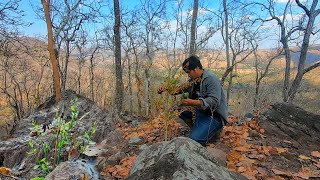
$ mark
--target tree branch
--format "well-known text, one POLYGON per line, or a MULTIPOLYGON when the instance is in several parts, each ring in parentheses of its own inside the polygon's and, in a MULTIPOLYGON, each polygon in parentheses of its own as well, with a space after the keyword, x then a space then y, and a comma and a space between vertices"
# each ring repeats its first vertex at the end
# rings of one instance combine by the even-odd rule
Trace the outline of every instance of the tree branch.
POLYGON ((320 66, 320 61, 317 62, 305 69, 304 68, 303 74, 304 74, 320 66))
POLYGON ((300 0, 295 0, 295 1, 299 7, 300 7, 305 11, 308 16, 310 16, 310 11, 302 4, 301 4, 300 0))

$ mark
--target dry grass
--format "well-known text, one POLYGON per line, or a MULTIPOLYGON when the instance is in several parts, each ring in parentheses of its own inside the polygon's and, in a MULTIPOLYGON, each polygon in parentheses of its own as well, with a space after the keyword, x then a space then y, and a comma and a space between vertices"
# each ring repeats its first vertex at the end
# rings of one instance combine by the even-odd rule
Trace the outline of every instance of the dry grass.
POLYGON ((13 120, 13 112, 11 108, 7 106, 0 106, 0 126, 6 125, 8 122, 13 120))
MULTIPOLYGON (((247 69, 243 71, 242 70, 238 71, 239 75, 237 78, 234 78, 234 84, 238 84, 236 85, 244 88, 239 88, 233 89, 231 96, 230 103, 230 112, 237 116, 242 116, 244 113, 253 111, 253 102, 255 83, 255 74, 254 70, 251 71, 247 69)), ((297 93, 295 98, 294 103, 308 111, 320 114, 320 109, 319 107, 320 101, 318 97, 320 96, 320 68, 317 68, 305 75, 301 83, 301 85, 297 93)), ((269 105, 278 102, 282 102, 282 90, 284 75, 283 71, 271 71, 269 74, 262 82, 260 90, 260 98, 261 100, 259 104, 262 110, 266 109, 269 105)), ((295 72, 292 72, 291 81, 294 78, 295 72)))

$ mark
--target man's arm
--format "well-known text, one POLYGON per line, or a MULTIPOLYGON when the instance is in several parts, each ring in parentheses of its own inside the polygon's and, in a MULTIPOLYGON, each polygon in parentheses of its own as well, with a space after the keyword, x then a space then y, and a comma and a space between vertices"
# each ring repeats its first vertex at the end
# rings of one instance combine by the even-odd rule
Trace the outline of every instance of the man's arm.
POLYGON ((206 88, 207 90, 206 97, 199 98, 199 99, 201 102, 200 108, 204 110, 209 108, 214 110, 219 104, 221 99, 222 88, 219 79, 209 76, 207 80, 206 78, 206 88))
POLYGON ((190 106, 200 106, 201 104, 201 100, 193 99, 191 99, 187 98, 189 99, 184 99, 181 101, 183 105, 190 106))

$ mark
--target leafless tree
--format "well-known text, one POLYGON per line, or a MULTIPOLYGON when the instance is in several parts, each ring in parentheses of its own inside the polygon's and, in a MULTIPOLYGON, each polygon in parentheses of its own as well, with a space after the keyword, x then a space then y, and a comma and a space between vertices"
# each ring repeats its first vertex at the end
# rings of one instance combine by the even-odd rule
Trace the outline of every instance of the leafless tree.
POLYGON ((86 1, 80 0, 74 0, 70 1, 56 2, 56 4, 53 4, 54 11, 53 12, 53 25, 55 32, 54 36, 56 45, 56 53, 58 57, 59 69, 60 74, 62 78, 61 83, 62 89, 64 92, 66 85, 68 74, 68 66, 70 59, 70 55, 72 51, 76 46, 74 43, 75 39, 80 31, 81 27, 95 20, 99 15, 100 6, 99 2, 86 1), (63 51, 60 49, 63 48, 63 51))
POLYGON ((254 64, 256 76, 255 79, 255 92, 253 106, 256 109, 260 109, 261 107, 259 106, 260 98, 260 86, 263 79, 268 75, 272 62, 281 56, 283 52, 283 49, 276 49, 278 50, 270 51, 272 52, 268 55, 267 59, 264 59, 260 56, 259 55, 257 51, 254 51, 254 64), (262 61, 268 62, 267 63, 264 67, 262 64, 262 61))
POLYGON ((259 33, 259 26, 254 25, 250 17, 247 13, 237 2, 233 1, 231 5, 228 7, 225 0, 223 3, 223 13, 224 15, 222 21, 223 23, 222 34, 226 47, 226 53, 227 65, 226 69, 221 79, 223 85, 227 77, 229 77, 228 81, 227 96, 227 100, 229 101, 232 82, 233 77, 235 76, 234 71, 239 63, 244 62, 258 47, 257 40, 256 40, 259 33), (230 22, 228 21, 231 17, 230 22), (231 10, 227 8, 231 8, 232 12, 231 10), (231 50, 231 53, 228 51, 231 50))
POLYGON ((79 36, 76 41, 76 47, 78 51, 77 62, 78 60, 78 76, 77 80, 78 88, 78 94, 81 94, 81 85, 82 69, 85 63, 86 59, 88 55, 87 53, 87 49, 88 39, 87 40, 88 34, 84 31, 82 30, 80 35, 79 36))
POLYGON ((320 62, 316 62, 308 67, 307 68, 305 63, 311 36, 318 33, 319 29, 314 29, 315 18, 319 15, 320 11, 317 7, 318 3, 318 0, 314 0, 309 4, 310 8, 308 8, 306 4, 302 4, 299 0, 295 0, 295 4, 303 11, 303 14, 297 22, 292 19, 294 15, 292 11, 293 5, 293 1, 289 0, 286 5, 282 13, 277 14, 276 7, 274 0, 268 0, 268 4, 258 3, 253 3, 258 5, 268 12, 270 18, 266 19, 262 18, 260 19, 265 22, 270 21, 276 21, 279 27, 280 31, 280 41, 283 47, 286 61, 285 74, 283 89, 283 102, 292 102, 299 87, 304 74, 312 70, 320 65, 320 62), (291 51, 289 47, 290 42, 298 38, 297 35, 298 34, 302 35, 302 42, 300 45, 301 48, 298 66, 298 71, 290 87, 291 61, 291 51))
POLYGON ((132 112, 133 111, 131 107, 133 102, 133 97, 134 97, 132 89, 131 72, 133 73, 133 77, 135 78, 136 94, 136 98, 138 106, 137 109, 137 113, 138 115, 142 115, 142 107, 143 89, 142 91, 143 83, 142 76, 140 71, 141 67, 141 65, 140 58, 143 51, 142 45, 143 43, 141 38, 140 37, 140 30, 138 14, 138 10, 132 10, 127 13, 123 13, 125 14, 122 18, 122 26, 124 34, 123 36, 124 42, 124 48, 126 53, 126 57, 128 60, 128 85, 130 100, 130 112, 132 112), (133 71, 131 68, 133 65, 133 71))
POLYGON ((1 78, 0 91, 1 96, 4 96, 7 101, 9 106, 14 110, 17 119, 21 119, 24 115, 28 115, 30 111, 31 104, 29 100, 30 96, 30 89, 26 83, 28 71, 28 63, 20 59, 25 57, 21 56, 19 51, 27 49, 19 37, 20 33, 18 29, 20 27, 25 27, 29 24, 23 21, 22 18, 24 13, 19 7, 20 0, 8 0, 0 2, 0 66, 1 70, 0 77, 1 78))
POLYGON ((161 43, 160 34, 162 32, 163 28, 159 22, 159 19, 163 19, 165 15, 166 11, 166 6, 167 0, 153 1, 149 0, 145 0, 141 2, 142 4, 141 9, 139 13, 141 28, 141 36, 144 48, 145 55, 144 59, 146 59, 144 66, 144 73, 145 77, 144 86, 144 96, 145 114, 148 116, 150 112, 150 83, 151 79, 150 68, 152 67, 155 55, 155 52, 157 52, 161 43))
POLYGON ((50 0, 41 0, 42 5, 44 10, 47 27, 48 35, 48 50, 50 55, 51 65, 52 63, 53 75, 55 91, 56 99, 55 97, 56 102, 59 102, 62 98, 60 80, 59 69, 58 65, 54 48, 54 43, 51 17, 50 14, 50 0))
POLYGON ((90 55, 89 59, 90 63, 89 67, 90 79, 90 93, 92 101, 96 100, 95 99, 94 92, 94 82, 95 78, 94 73, 95 62, 94 61, 95 57, 98 53, 101 48, 100 41, 102 40, 98 37, 98 33, 96 32, 95 31, 95 36, 90 49, 90 55))
POLYGON ((298 0, 295 1, 299 7, 303 9, 305 14, 308 19, 306 23, 306 26, 302 28, 303 38, 300 54, 298 66, 298 71, 292 84, 288 92, 288 99, 285 97, 284 101, 292 102, 294 99, 303 77, 306 73, 320 66, 320 60, 317 62, 305 68, 305 64, 307 56, 309 45, 311 35, 319 32, 319 29, 314 29, 314 25, 316 17, 320 14, 320 9, 318 5, 318 0, 313 0, 310 8, 309 9, 298 0))

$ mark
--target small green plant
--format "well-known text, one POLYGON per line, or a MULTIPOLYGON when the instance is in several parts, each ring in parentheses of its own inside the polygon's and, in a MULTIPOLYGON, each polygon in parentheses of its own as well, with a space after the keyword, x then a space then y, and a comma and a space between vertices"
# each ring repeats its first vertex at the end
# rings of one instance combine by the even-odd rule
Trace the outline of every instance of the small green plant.
POLYGON ((84 140, 83 144, 80 144, 80 152, 83 153, 89 145, 91 140, 92 139, 94 134, 95 134, 97 125, 96 126, 96 122, 94 122, 92 127, 90 129, 89 133, 87 132, 85 132, 84 136, 84 140))
MULTIPOLYGON (((77 105, 70 106, 71 114, 71 120, 67 122, 63 117, 59 117, 57 112, 53 122, 56 123, 55 127, 55 131, 56 135, 53 137, 52 142, 45 142, 44 138, 39 139, 41 145, 39 149, 35 146, 35 143, 31 140, 29 141, 29 145, 31 149, 27 154, 32 155, 35 157, 37 163, 34 167, 34 169, 40 168, 46 175, 50 172, 49 163, 55 166, 61 162, 62 152, 67 149, 72 150, 77 150, 82 153, 84 152, 89 145, 95 133, 98 125, 94 122, 87 133, 86 131, 82 137, 80 135, 76 128, 78 120, 78 109, 77 105), (48 157, 54 150, 54 155, 53 162, 48 162, 48 157), (55 143, 53 151, 51 149, 52 145, 53 141, 55 143)), ((37 134, 36 138, 43 137, 46 133, 40 133, 39 129, 39 125, 33 121, 32 123, 37 134)), ((42 179, 42 177, 37 178, 32 179, 42 179)), ((75 101, 77 102, 77 98, 75 101)))
MULTIPOLYGON (((57 135, 56 140, 55 155, 54 162, 57 164, 59 164, 61 160, 61 153, 63 148, 67 146, 72 146, 77 143, 74 143, 73 140, 73 136, 77 135, 74 129, 77 124, 77 120, 78 114, 77 107, 76 105, 72 105, 71 107, 70 105, 71 115, 71 120, 68 122, 65 121, 64 118, 55 117, 58 123, 58 124, 56 127, 57 135)), ((77 103, 77 98, 76 101, 77 103)))
MULTIPOLYGON (((29 143, 29 147, 32 149, 27 153, 30 155, 34 155, 35 158, 37 163, 34 167, 33 169, 38 169, 40 167, 45 174, 48 175, 46 174, 50 173, 50 171, 48 167, 48 163, 46 159, 46 157, 42 158, 40 157, 39 159, 38 154, 38 150, 34 145, 32 141, 30 139, 29 143)), ((45 150, 44 148, 44 152, 47 152, 48 150, 49 149, 45 150)), ((47 146, 46 144, 45 149, 47 146)))

